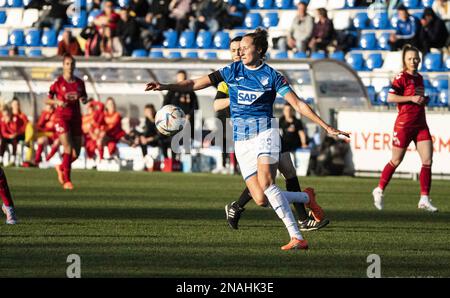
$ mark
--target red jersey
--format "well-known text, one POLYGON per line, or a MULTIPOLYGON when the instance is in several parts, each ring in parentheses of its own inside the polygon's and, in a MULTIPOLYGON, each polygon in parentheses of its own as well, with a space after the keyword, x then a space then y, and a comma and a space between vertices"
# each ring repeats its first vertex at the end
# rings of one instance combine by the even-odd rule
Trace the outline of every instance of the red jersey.
POLYGON ((23 126, 23 122, 21 118, 17 117, 12 117, 12 119, 11 120, 7 122, 2 118, 0 122, 0 128, 1 136, 4 138, 11 139, 18 136, 19 135, 18 130, 19 127, 23 126))
POLYGON ((43 110, 38 120, 37 124, 37 128, 39 132, 53 132, 54 130, 55 118, 55 114, 56 113, 45 110, 43 110))
POLYGON ((84 97, 87 98, 87 94, 85 89, 85 85, 83 81, 75 76, 73 82, 69 83, 62 77, 64 76, 59 76, 51 86, 48 94, 48 98, 53 99, 56 95, 56 100, 63 101, 67 105, 64 107, 57 106, 55 110, 55 114, 60 118, 65 120, 69 120, 73 117, 81 118, 80 103, 80 98, 84 97))
POLYGON ((19 135, 23 135, 25 134, 26 126, 28 122, 28 120, 27 116, 23 113, 22 112, 18 114, 14 114, 13 116, 13 121, 17 122, 18 128, 17 126, 18 134, 19 135), (18 118, 21 120, 19 121, 18 121, 15 119, 14 118, 18 118))
POLYGON ((119 113, 117 112, 110 114, 107 112, 105 112, 105 116, 106 130, 107 135, 108 135, 115 138, 119 138, 123 136, 124 132, 122 129, 121 124, 121 117, 119 113))
MULTIPOLYGON (((417 127, 426 126, 425 106, 416 104, 412 102, 406 102, 402 103, 398 103, 397 108, 399 113, 396 120, 395 126, 402 127, 417 127)), ((394 94, 401 96, 411 96, 418 95, 415 91, 419 88, 424 89, 423 77, 419 74, 413 75, 408 74, 408 73, 404 71, 398 74, 392 83, 389 93, 394 94)))

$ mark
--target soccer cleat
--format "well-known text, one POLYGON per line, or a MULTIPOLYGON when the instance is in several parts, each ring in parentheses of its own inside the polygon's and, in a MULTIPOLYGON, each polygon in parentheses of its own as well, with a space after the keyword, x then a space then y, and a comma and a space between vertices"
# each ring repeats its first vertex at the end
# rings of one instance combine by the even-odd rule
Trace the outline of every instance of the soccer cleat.
POLYGON ((17 219, 15 213, 15 211, 13 207, 8 207, 3 204, 2 206, 2 210, 6 216, 6 224, 8 224, 13 225, 17 223, 17 219))
POLYGON ((310 210, 308 218, 305 220, 304 221, 298 220, 299 227, 301 231, 313 231, 318 230, 328 225, 330 221, 329 220, 325 218, 320 221, 316 221, 313 216, 311 211, 310 210))
POLYGON ((66 181, 63 185, 63 188, 67 190, 73 190, 74 186, 73 185, 69 180, 67 183, 66 181))
POLYGON ((431 203, 431 201, 428 197, 422 196, 424 197, 421 197, 418 204, 418 208, 421 209, 431 212, 438 212, 438 208, 434 207, 431 203))
POLYGON ((307 188, 303 191, 308 194, 309 200, 309 202, 304 206, 306 207, 310 209, 311 209, 314 219, 319 222, 323 220, 324 218, 324 213, 322 209, 318 204, 316 201, 315 194, 315 192, 313 188, 307 188))
POLYGON ((63 172, 60 167, 60 165, 56 165, 55 168, 55 169, 57 173, 59 183, 63 185, 64 183, 63 172))
POLYGON ((372 193, 374 201, 374 203, 375 207, 379 210, 382 210, 383 208, 383 198, 384 200, 383 190, 380 189, 382 188, 376 187, 373 191, 372 193))
POLYGON ((281 247, 282 250, 286 250, 299 249, 307 250, 308 248, 308 242, 305 240, 301 240, 294 237, 292 237, 290 242, 287 244, 281 247))
POLYGON ((230 204, 227 204, 225 207, 226 219, 230 228, 234 229, 238 229, 238 224, 241 214, 245 209, 239 206, 236 201, 235 201, 230 204))

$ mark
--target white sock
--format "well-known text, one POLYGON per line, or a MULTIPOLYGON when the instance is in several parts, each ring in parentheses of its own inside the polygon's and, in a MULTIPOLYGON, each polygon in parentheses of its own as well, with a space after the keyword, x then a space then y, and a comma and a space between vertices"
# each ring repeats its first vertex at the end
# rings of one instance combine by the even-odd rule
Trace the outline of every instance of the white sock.
POLYGON ((291 238, 294 237, 301 240, 303 239, 297 224, 294 216, 288 202, 277 185, 273 184, 267 188, 264 192, 268 199, 272 207, 276 213, 285 225, 291 238))
POLYGON ((282 195, 285 197, 289 204, 292 203, 309 203, 309 197, 307 193, 303 192, 297 192, 281 191, 282 195))
POLYGON ((375 189, 375 191, 377 191, 383 193, 383 191, 378 185, 375 189))
POLYGON ((427 195, 421 195, 420 200, 429 200, 429 196, 427 195))

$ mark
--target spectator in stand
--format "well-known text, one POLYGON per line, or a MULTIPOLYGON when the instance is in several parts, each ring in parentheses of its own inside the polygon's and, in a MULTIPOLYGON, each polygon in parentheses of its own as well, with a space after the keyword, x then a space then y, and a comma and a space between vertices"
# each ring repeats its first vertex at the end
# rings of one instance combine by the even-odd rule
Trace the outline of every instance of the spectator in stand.
MULTIPOLYGON (((180 107, 186 115, 186 120, 190 122, 191 130, 191 135, 193 138, 194 130, 194 112, 199 109, 198 100, 196 95, 194 91, 188 92, 182 92, 168 91, 164 98, 163 106, 170 104, 180 107)), ((187 73, 183 70, 179 70, 176 75, 176 79, 177 83, 183 81, 187 79, 187 73)))
POLYGON ((102 32, 100 32, 104 29, 100 27, 98 30, 94 23, 91 23, 81 31, 80 36, 84 39, 86 40, 84 54, 85 52, 85 57, 96 56, 100 56, 101 52, 100 51, 100 47, 102 36, 102 32))
POLYGON ((113 32, 117 29, 117 24, 120 18, 120 17, 114 10, 114 2, 111 0, 105 0, 103 4, 103 11, 94 19, 94 23, 98 30, 102 27, 106 26, 110 28, 113 32))
POLYGON ((72 36, 72 32, 69 30, 65 30, 63 34, 62 39, 58 44, 58 50, 57 54, 58 56, 62 56, 67 53, 73 56, 79 56, 83 55, 83 53, 78 42, 76 38, 72 36))
MULTIPOLYGON (((54 129, 55 119, 54 106, 47 104, 41 114, 36 125, 37 131, 37 143, 38 145, 35 157, 35 164, 37 167, 42 160, 42 154, 44 150, 45 146, 50 145, 54 148, 59 148, 60 143, 56 135, 54 129)), ((48 162, 53 155, 45 157, 48 162)))
POLYGON ((106 26, 104 27, 103 28, 103 35, 100 44, 100 49, 101 55, 102 57, 111 58, 121 57, 123 53, 123 47, 119 37, 115 36, 112 32, 113 32, 111 28, 107 26, 106 26))
POLYGON ((227 3, 227 18, 225 22, 223 22, 223 28, 226 29, 232 29, 236 27, 242 26, 248 11, 247 6, 239 1, 231 5, 227 3))
POLYGON ((2 118, 0 122, 0 131, 2 139, 1 138, 0 153, 0 163, 4 162, 3 165, 11 165, 15 164, 15 160, 16 156, 18 139, 19 132, 19 128, 23 126, 21 118, 13 116, 11 108, 7 105, 4 105, 2 112, 2 118), (3 157, 9 143, 12 145, 12 151, 9 157, 9 161, 3 161, 3 157))
POLYGON ((169 16, 169 17, 175 21, 175 30, 179 33, 184 30, 188 27, 189 20, 188 19, 189 15, 191 12, 191 0, 172 0, 169 5, 169 9, 171 12, 169 16))
POLYGON ((420 21, 422 26, 420 34, 419 42, 420 46, 419 48, 424 55, 430 51, 430 48, 441 48, 448 45, 447 43, 448 39, 448 32, 444 22, 438 17, 436 15, 432 9, 428 7, 424 9, 423 17, 420 21))
POLYGON ((130 56, 133 50, 140 47, 140 42, 139 38, 140 34, 140 30, 139 25, 135 18, 130 15, 130 11, 126 8, 122 8, 120 11, 120 19, 117 25, 117 35, 121 42, 123 48, 124 56, 130 56))
POLYGON ((100 153, 101 157, 103 155, 102 151, 104 146, 107 145, 110 158, 115 157, 113 158, 118 159, 116 154, 117 150, 117 145, 120 141, 127 143, 125 139, 126 134, 122 127, 121 122, 122 118, 120 114, 116 109, 116 105, 114 100, 112 97, 108 97, 105 103, 105 110, 104 117, 105 125, 104 136, 102 140, 102 147, 100 153))
POLYGON ((157 28, 153 21, 153 15, 152 13, 148 13, 145 18, 143 23, 141 23, 141 28, 140 39, 144 48, 148 51, 150 51, 153 45, 154 44, 158 44, 162 43, 163 39, 163 35, 162 33, 163 31, 157 28))
POLYGON ((42 10, 42 9, 44 5, 48 5, 46 1, 44 0, 32 0, 23 8, 28 9, 35 9, 42 10))
POLYGON ((102 10, 102 4, 103 0, 93 0, 92 3, 92 5, 88 11, 89 12, 93 11, 94 10, 102 10))
POLYGON ((390 42, 392 50, 394 51, 402 49, 405 44, 409 44, 417 47, 418 43, 418 34, 420 31, 420 24, 418 20, 414 16, 410 15, 407 9, 404 5, 400 5, 397 10, 398 18, 397 24, 396 29, 395 27, 396 32, 390 35, 390 42))
POLYGON ((143 20, 149 11, 150 6, 148 1, 146 0, 131 0, 129 4, 129 6, 130 14, 134 15, 138 20, 143 20))
POLYGON ((48 3, 51 7, 48 14, 43 14, 39 20, 34 25, 35 28, 36 26, 39 30, 43 30, 44 27, 54 28, 57 34, 63 26, 67 20, 67 15, 66 11, 68 6, 63 0, 48 0, 47 5, 48 3))
POLYGON ((151 21, 153 25, 154 25, 156 29, 162 32, 170 28, 170 19, 167 17, 170 13, 169 8, 170 0, 153 0, 151 3, 150 10, 147 12, 151 14, 151 21))
POLYGON ((292 22, 290 30, 286 41, 286 38, 280 38, 278 42, 278 46, 280 50, 285 51, 289 49, 302 52, 306 52, 308 47, 308 43, 311 37, 313 31, 314 25, 314 20, 307 12, 307 4, 303 2, 299 2, 297 5, 297 13, 292 22))
POLYGON ((223 0, 201 0, 198 4, 196 9, 192 9, 195 11, 195 15, 190 17, 189 26, 190 30, 197 32, 202 29, 207 30, 214 34, 221 29, 221 27, 227 20, 227 11, 223 0))
POLYGON ((335 36, 335 32, 332 20, 328 19, 327 10, 324 8, 317 9, 318 21, 314 24, 311 39, 309 40, 308 47, 311 52, 314 52, 322 50, 326 52, 328 47, 332 42, 335 36))
POLYGON ((448 32, 450 33, 450 6, 447 0, 435 0, 433 3, 432 8, 438 17, 444 21, 448 32))
POLYGON ((308 148, 307 140, 303 125, 301 120, 296 118, 295 115, 294 110, 290 104, 286 103, 283 109, 283 115, 279 121, 279 125, 281 132, 281 138, 283 151, 288 152, 294 152, 300 148, 308 148))

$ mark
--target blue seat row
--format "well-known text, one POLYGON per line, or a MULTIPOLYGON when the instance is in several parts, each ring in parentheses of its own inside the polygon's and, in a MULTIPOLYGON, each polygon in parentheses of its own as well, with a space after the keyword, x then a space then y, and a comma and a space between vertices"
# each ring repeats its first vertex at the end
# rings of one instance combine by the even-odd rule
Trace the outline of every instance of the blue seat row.
POLYGON ((26 31, 19 29, 13 29, 9 34, 8 43, 2 46, 12 45, 10 46, 27 46, 36 47, 40 46, 53 47, 57 46, 57 35, 55 29, 47 29, 42 31, 35 28, 33 28, 26 31))

